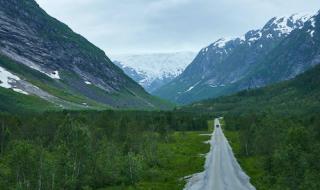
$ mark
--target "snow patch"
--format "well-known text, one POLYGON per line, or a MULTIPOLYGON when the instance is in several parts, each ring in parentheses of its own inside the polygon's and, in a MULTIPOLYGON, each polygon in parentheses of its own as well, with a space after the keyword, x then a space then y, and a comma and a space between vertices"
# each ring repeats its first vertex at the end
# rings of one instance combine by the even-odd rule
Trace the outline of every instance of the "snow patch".
POLYGON ((22 94, 28 95, 30 94, 20 89, 16 88, 12 88, 14 91, 22 94))
POLYGON ((310 29, 306 32, 309 33, 312 38, 314 37, 315 30, 312 30, 310 29))
POLYGON ((185 92, 185 93, 190 91, 200 83, 202 81, 200 81, 198 82, 192 86, 188 88, 185 92))
POLYGON ((246 39, 244 35, 240 37, 239 38, 240 41, 245 41, 246 39))
POLYGON ((314 33, 315 31, 314 30, 310 32, 311 37, 314 37, 314 33))
POLYGON ((297 14, 293 14, 290 18, 292 21, 292 22, 296 23, 300 21, 303 22, 305 22, 309 20, 312 15, 311 13, 295 13, 297 14))
POLYGON ((267 37, 268 39, 273 37, 273 35, 272 34, 268 34, 267 37))
POLYGON ((302 13, 300 14, 294 14, 290 16, 276 17, 275 18, 272 23, 271 26, 275 26, 275 28, 274 30, 279 32, 278 35, 280 37, 283 35, 287 35, 291 33, 294 30, 303 28, 305 22, 306 22, 310 19, 312 14, 308 14, 302 13))
POLYGON ((225 87, 227 85, 223 84, 217 85, 211 84, 208 85, 212 88, 225 87))
POLYGON ((258 32, 257 33, 254 37, 253 37, 247 40, 250 42, 254 42, 258 40, 262 37, 262 32, 260 31, 258 32))
POLYGON ((278 27, 275 30, 280 32, 280 34, 290 34, 293 30, 293 28, 288 26, 288 18, 284 17, 280 18, 279 18, 274 21, 273 24, 274 24, 278 27))
POLYGON ((15 86, 15 82, 22 80, 19 77, 11 73, 2 67, 0 67, 0 87, 2 87, 8 89, 12 89, 17 92, 28 95, 28 93, 20 89, 19 89, 15 86))
POLYGON ((25 58, 19 55, 14 52, 10 51, 6 49, 1 49, 0 52, 17 62, 18 62, 27 66, 44 74, 48 76, 53 79, 60 79, 59 72, 57 71, 47 72, 43 70, 40 66, 33 62, 28 59, 25 58))
POLYGON ((213 43, 213 45, 214 47, 223 48, 226 46, 227 42, 231 41, 233 39, 221 38, 220 39, 213 43))
MULTIPOLYGON (((140 75, 141 75, 142 79, 138 81, 141 86, 147 87, 157 80, 163 80, 172 78, 176 77, 182 73, 185 69, 192 61, 195 57, 197 53, 191 52, 179 52, 175 53, 165 53, 143 54, 133 54, 111 55, 112 59, 118 61, 123 69, 127 67, 127 68, 131 68, 135 71, 140 75)), ((205 49, 201 50, 205 52, 205 49)))
POLYGON ((13 84, 15 80, 16 81, 20 80, 20 78, 7 71, 7 70, 1 67, 0 68, 0 86, 4 88, 12 88, 12 82, 13 84))
POLYGON ((217 88, 219 86, 215 85, 208 85, 213 88, 217 88))
POLYGON ((315 17, 313 17, 310 19, 311 25, 314 29, 316 26, 316 21, 315 17))
POLYGON ((313 39, 315 31, 316 25, 316 21, 315 17, 313 17, 308 20, 311 22, 311 27, 314 29, 310 29, 307 31, 313 39))
MULTIPOLYGON (((53 71, 52 73, 48 74, 47 75, 53 79, 60 79, 60 76, 58 71, 53 71)), ((45 74, 46 74, 46 73, 45 72, 45 74)))

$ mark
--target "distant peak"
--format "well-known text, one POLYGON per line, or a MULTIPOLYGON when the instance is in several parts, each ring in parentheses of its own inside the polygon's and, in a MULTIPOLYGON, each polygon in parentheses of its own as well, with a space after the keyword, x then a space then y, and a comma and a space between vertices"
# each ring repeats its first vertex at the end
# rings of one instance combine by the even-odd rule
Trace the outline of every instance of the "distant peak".
POLYGON ((242 44, 247 42, 247 44, 251 45, 258 41, 262 38, 277 38, 284 37, 290 34, 293 30, 302 28, 309 19, 315 15, 311 13, 296 13, 294 14, 285 16, 275 17, 271 19, 260 29, 255 30, 251 30, 246 33, 242 36, 235 38, 220 38, 207 47, 203 48, 200 52, 204 55, 211 49, 219 53, 226 53, 228 50, 228 45, 237 44, 242 44))
POLYGON ((313 16, 315 15, 311 13, 296 13, 290 16, 291 21, 292 19, 295 23, 296 22, 299 20, 303 22, 305 22, 313 16))
POLYGON ((312 16, 312 14, 308 13, 298 13, 291 15, 287 16, 275 17, 270 20, 263 28, 262 30, 265 31, 270 30, 277 31, 279 34, 279 36, 286 35, 290 34, 293 30, 300 28, 302 28, 307 20, 309 20, 312 16))
POLYGON ((227 43, 232 40, 234 39, 232 38, 221 38, 219 39, 212 44, 214 47, 220 48, 224 48, 227 43))
POLYGON ((223 48, 225 45, 227 41, 225 38, 221 38, 219 39, 215 42, 214 43, 215 48, 216 47, 223 48))

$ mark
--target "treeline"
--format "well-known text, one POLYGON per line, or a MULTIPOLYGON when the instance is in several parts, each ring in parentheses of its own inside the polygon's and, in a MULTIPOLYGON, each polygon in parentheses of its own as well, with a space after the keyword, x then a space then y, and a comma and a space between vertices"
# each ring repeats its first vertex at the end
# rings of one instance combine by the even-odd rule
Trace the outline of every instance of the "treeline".
MULTIPOLYGON (((240 144, 240 155, 236 155, 241 158, 248 158, 256 160, 258 170, 262 171, 261 175, 255 176, 253 180, 257 188, 263 190, 281 190, 285 189, 290 190, 320 190, 320 118, 319 113, 307 114, 290 116, 290 114, 282 115, 276 114, 271 111, 260 113, 246 113, 241 115, 229 114, 226 116, 227 130, 235 130, 239 132, 240 144)), ((286 111, 290 113, 290 109, 286 111)))
POLYGON ((225 117, 226 127, 239 137, 238 141, 234 147, 236 150, 240 147, 240 152, 237 156, 242 163, 243 166, 250 170, 248 172, 257 188, 263 190, 320 190, 320 89, 320 64, 293 79, 262 88, 245 90, 233 95, 202 101, 186 107, 182 107, 181 110, 193 112, 211 112, 225 117))
MULTIPOLYGON (((24 189, 28 190, 41 189, 45 190, 64 189, 96 189, 108 187, 134 185, 142 179, 148 178, 152 179, 154 170, 163 168, 165 164, 158 159, 161 153, 157 147, 160 143, 170 142, 170 134, 175 131, 196 130, 207 130, 207 116, 178 112, 157 112, 117 111, 89 112, 56 112, 18 116, 2 113, 0 115, 0 189, 24 189)), ((162 159, 168 155, 161 155, 162 159)))
POLYGON ((239 92, 236 94, 215 99, 210 99, 192 104, 188 106, 180 108, 181 110, 195 112, 193 111, 202 112, 207 112, 216 113, 222 115, 228 114, 232 112, 237 114, 262 112, 260 110, 267 110, 275 114, 292 115, 294 114, 299 115, 306 115, 306 113, 320 113, 320 65, 318 65, 311 69, 291 80, 256 89, 249 89, 239 92))

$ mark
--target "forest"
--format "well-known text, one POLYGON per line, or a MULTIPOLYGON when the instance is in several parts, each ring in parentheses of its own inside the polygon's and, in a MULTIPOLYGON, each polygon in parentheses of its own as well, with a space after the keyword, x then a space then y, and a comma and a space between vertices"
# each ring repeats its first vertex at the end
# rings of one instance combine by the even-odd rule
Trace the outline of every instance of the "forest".
POLYGON ((320 189, 320 119, 319 81, 320 66, 292 80, 255 90, 245 90, 234 95, 197 103, 169 111, 66 111, 33 112, 27 111, 23 114, 13 112, 0 114, 0 189, 86 189, 110 190, 125 189, 153 189, 166 190, 183 189, 185 182, 182 178, 186 176, 203 170, 204 158, 196 155, 207 153, 209 149, 208 145, 203 144, 209 137, 200 136, 201 133, 208 133, 208 121, 220 116, 224 116, 224 127, 225 133, 241 166, 250 177, 253 184, 258 190, 316 190, 320 189))
POLYGON ((226 124, 226 130, 233 132, 236 136, 232 135, 228 136, 229 140, 234 143, 232 145, 242 166, 251 178, 253 183, 257 189, 266 190, 281 190, 285 189, 292 190, 315 190, 320 189, 320 162, 320 118, 318 113, 300 115, 299 117, 290 115, 280 115, 269 112, 263 112, 261 113, 248 113, 241 115, 234 115, 230 114, 225 118, 226 124))
MULTIPOLYGON (((181 131, 208 131, 207 121, 210 115, 202 115, 179 112, 110 111, 84 111, 80 112, 64 111, 62 112, 30 113, 17 116, 6 113, 0 113, 0 146, 0 189, 69 189, 134 189, 137 184, 143 182, 150 182, 161 179, 161 184, 172 183, 171 189, 176 189, 178 185, 183 186, 184 182, 177 182, 178 179, 193 173, 195 168, 201 169, 203 164, 203 158, 189 158, 182 152, 181 160, 176 160, 178 151, 184 151, 184 147, 170 147, 181 142, 173 142, 180 138, 188 138, 188 133, 181 131), (167 168, 171 166, 180 169, 174 163, 179 163, 183 172, 173 176, 175 169, 167 168), (191 163, 196 164, 193 168, 191 163)), ((195 150, 194 155, 200 151, 204 153, 209 149, 202 142, 198 145, 186 146, 185 151, 195 150)), ((194 139, 199 142, 206 140, 195 133, 192 137, 189 133, 190 139, 194 139)), ((149 185, 155 187, 151 182, 149 185)), ((145 189, 149 189, 147 184, 145 189)))
POLYGON ((225 128, 225 133, 241 166, 250 177, 253 184, 258 190, 316 190, 320 189, 320 122, 320 66, 315 66, 314 68, 300 75, 293 79, 262 88, 245 90, 233 95, 203 101, 179 108, 182 110, 191 112, 195 110, 199 112, 215 114, 224 116, 225 128))

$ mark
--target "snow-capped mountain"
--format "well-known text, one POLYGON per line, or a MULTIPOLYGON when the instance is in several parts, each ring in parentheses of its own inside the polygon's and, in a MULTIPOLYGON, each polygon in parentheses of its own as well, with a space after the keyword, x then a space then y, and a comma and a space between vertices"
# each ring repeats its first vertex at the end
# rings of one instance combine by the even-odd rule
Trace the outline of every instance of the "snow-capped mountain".
POLYGON ((136 81, 148 91, 152 93, 154 91, 160 87, 166 84, 182 73, 186 67, 190 64, 196 55, 196 53, 192 52, 178 52, 174 53, 163 53, 147 54, 125 55, 117 55, 111 56, 114 61, 114 63, 124 70, 125 73, 136 81))
MULTIPOLYGON (((294 14, 294 15, 283 17, 275 17, 268 21, 261 29, 248 31, 244 36, 230 39, 223 38, 202 49, 191 64, 187 67, 183 73, 171 82, 157 90, 154 94, 166 99, 183 104, 203 99, 215 97, 232 93, 248 88, 252 88, 264 86, 271 83, 292 78, 314 65, 314 62, 301 61, 306 58, 315 56, 318 54, 310 55, 306 55, 303 48, 311 46, 303 38, 312 37, 316 35, 315 25, 317 17, 312 17, 312 15, 302 14, 294 14), (279 53, 288 50, 293 51, 289 53, 286 58, 283 53, 279 53), (294 36, 299 34, 303 35, 308 32, 307 37, 303 36, 299 38, 294 36), (277 68, 271 66, 278 61, 277 68), (293 56, 300 56, 294 61, 293 56), (292 49, 293 46, 298 46, 297 49, 292 49), (292 56, 292 61, 287 58, 292 56), (269 76, 264 74, 269 72, 269 76), (302 32, 307 28, 306 32, 302 32)), ((317 44, 315 40, 310 44, 317 44)), ((310 50, 311 53, 316 50, 310 50)))
POLYGON ((0 89, 12 93, 12 91, 21 93, 31 96, 36 96, 52 103, 58 107, 67 108, 107 107, 122 108, 133 108, 154 109, 164 104, 149 94, 139 85, 122 72, 122 70, 115 66, 102 50, 98 48, 80 35, 74 32, 66 25, 48 15, 34 0, 0 0, 0 89))

